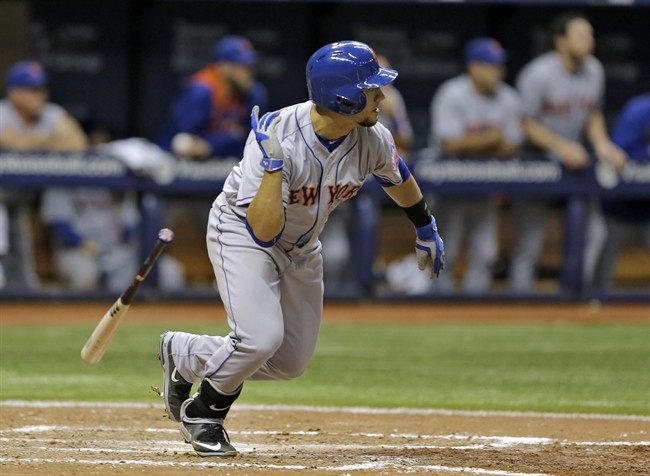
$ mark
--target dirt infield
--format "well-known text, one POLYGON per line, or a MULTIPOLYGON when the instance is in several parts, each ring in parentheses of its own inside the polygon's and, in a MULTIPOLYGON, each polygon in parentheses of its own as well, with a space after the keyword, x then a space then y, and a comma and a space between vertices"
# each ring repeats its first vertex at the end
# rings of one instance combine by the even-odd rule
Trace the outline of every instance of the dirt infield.
MULTIPOLYGON (((130 404, 93 404, 21 402, 0 402, 0 475, 190 475, 209 474, 232 475, 312 475, 353 476, 409 474, 445 476, 455 474, 510 476, 619 476, 647 475, 650 464, 650 418, 578 415, 523 414, 500 412, 452 412, 432 410, 386 410, 331 408, 236 406, 229 417, 228 428, 233 443, 241 453, 233 459, 200 458, 180 437, 178 426, 164 417, 162 406, 130 404)), ((387 305, 327 304, 325 321, 359 321, 410 322, 431 321, 475 322, 533 320, 650 322, 649 306, 501 305, 387 305)), ((1 303, 0 326, 66 322, 96 322, 110 303, 1 303)), ((225 321, 220 303, 186 304, 160 304, 138 304, 128 314, 129 323, 158 321, 161 315, 182 315, 184 322, 225 321)))
POLYGON ((512 476, 551 475, 582 476, 622 476, 647 475, 650 452, 649 419, 635 419, 574 416, 418 411, 381 411, 366 409, 327 409, 238 407, 229 416, 230 437, 241 453, 233 459, 200 458, 180 437, 177 425, 164 418, 162 407, 126 405, 60 406, 5 402, 0 408, 0 472, 4 475, 188 475, 211 474, 244 475, 395 475, 402 474, 435 475, 466 474, 512 476))

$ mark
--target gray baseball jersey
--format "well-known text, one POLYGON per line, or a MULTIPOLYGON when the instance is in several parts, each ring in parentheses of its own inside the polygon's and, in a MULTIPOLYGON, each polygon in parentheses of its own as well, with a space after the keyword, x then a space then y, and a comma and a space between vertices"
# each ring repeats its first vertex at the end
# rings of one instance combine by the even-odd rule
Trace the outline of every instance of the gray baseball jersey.
POLYGON ((314 352, 322 315, 323 293, 321 248, 318 237, 329 215, 338 204, 356 195, 367 176, 372 174, 384 181, 396 184, 403 182, 398 165, 399 161, 390 132, 379 123, 369 128, 356 128, 330 153, 315 134, 310 115, 312 102, 307 102, 284 108, 276 131, 285 156, 282 172, 286 223, 280 241, 267 249, 258 245, 247 229, 245 221, 248 206, 257 194, 264 172, 260 164, 262 155, 253 133, 249 136, 242 161, 233 169, 211 210, 207 236, 207 246, 231 330, 226 338, 177 333, 172 341, 172 351, 178 371, 187 381, 194 382, 206 377, 218 391, 226 395, 233 394, 245 379, 290 379, 301 374, 314 352))
POLYGON ((67 112, 61 107, 52 103, 47 103, 44 107, 37 122, 27 124, 22 120, 13 106, 7 98, 0 101, 0 134, 8 130, 12 129, 19 133, 38 133, 46 135, 54 135, 56 128, 56 122, 67 112))
MULTIPOLYGON (((7 98, 0 100, 0 135, 10 130, 20 133, 36 133, 44 135, 53 135, 56 130, 56 123, 59 119, 65 113, 64 109, 57 105, 49 103, 45 105, 39 118, 36 122, 30 124, 26 124, 19 115, 10 101, 7 98)), ((10 223, 4 202, 9 200, 23 197, 24 191, 10 188, 0 187, 0 254, 4 254, 9 247, 10 223)))
POLYGON ((576 73, 571 73, 561 62, 557 52, 548 52, 536 58, 523 68, 517 79, 517 86, 522 98, 524 115, 537 120, 549 130, 569 140, 580 141, 586 124, 591 113, 602 109, 604 92, 604 70, 599 60, 592 56, 587 57, 580 68, 576 73))
MULTIPOLYGON (((43 107, 40 117, 36 122, 29 124, 24 122, 12 104, 7 98, 0 100, 0 136, 7 131, 12 130, 18 133, 36 133, 44 135, 53 135, 56 130, 56 123, 65 112, 63 108, 55 104, 49 103, 43 107)), ((4 200, 8 197, 15 195, 15 192, 7 189, 0 189, 0 201, 4 200)), ((9 231, 3 228, 5 225, 0 224, 0 235, 8 235, 9 231)))
MULTIPOLYGON (((301 247, 316 241, 330 213, 342 202, 356 196, 368 175, 373 174, 381 180, 396 184, 403 181, 398 169, 398 157, 391 134, 380 122, 370 128, 357 128, 350 132, 342 143, 330 154, 317 137, 311 125, 310 111, 313 103, 307 102, 281 110, 277 134, 286 157, 283 170, 283 200, 286 210, 286 225, 280 242, 283 249, 288 250, 296 246, 301 247)), ((262 155, 252 133, 248 139, 243 159, 226 180, 223 191, 229 205, 237 215, 245 218, 248 204, 253 200, 263 176, 263 170, 259 165, 262 155)))
POLYGON ((478 93, 473 86, 468 75, 464 74, 447 81, 440 86, 431 104, 431 115, 432 119, 431 132, 432 146, 437 147, 442 140, 458 138, 469 132, 477 132, 495 127, 501 128, 507 143, 518 144, 523 140, 523 134, 520 123, 521 115, 520 101, 515 89, 506 84, 502 83, 493 95, 485 96, 478 93))

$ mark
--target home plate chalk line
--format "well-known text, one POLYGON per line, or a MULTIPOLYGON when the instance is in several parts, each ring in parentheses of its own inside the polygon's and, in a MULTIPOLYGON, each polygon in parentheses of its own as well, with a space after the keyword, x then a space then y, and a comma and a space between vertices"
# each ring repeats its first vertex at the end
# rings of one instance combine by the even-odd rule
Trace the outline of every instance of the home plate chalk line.
MULTIPOLYGON (((0 455, 0 463, 31 464, 126 465, 145 467, 241 468, 297 471, 315 469, 313 465, 252 463, 239 460, 235 462, 217 461, 178 461, 164 460, 165 452, 194 455, 190 446, 167 438, 178 430, 165 428, 144 428, 143 430, 162 438, 149 441, 116 439, 84 440, 82 446, 76 438, 59 438, 63 435, 92 429, 84 426, 56 425, 27 425, 0 430, 0 448, 20 444, 30 443, 32 449, 61 455, 61 457, 11 458, 0 455), (44 433, 57 432, 56 447, 52 445, 53 438, 37 438, 44 433), (146 456, 130 460, 118 457, 133 453, 146 456), (146 458, 147 453, 160 457, 162 453, 163 460, 146 458), (93 453, 101 454, 104 459, 92 459, 93 453), (71 452, 85 457, 69 457, 71 452), (120 459, 105 459, 114 454, 120 459)), ((474 450, 536 445, 557 444, 583 446, 650 446, 650 441, 631 442, 621 441, 600 442, 578 441, 563 441, 551 438, 471 435, 429 435, 401 433, 362 433, 345 434, 369 440, 369 444, 340 445, 291 443, 291 454, 312 452, 319 455, 338 454, 342 451, 362 451, 367 448, 398 449, 453 449, 474 450), (423 444, 386 445, 386 438, 405 439, 417 438, 423 444), (449 444, 429 444, 435 441, 449 444)), ((636 416, 503 412, 433 410, 320 407, 271 405, 239 405, 237 410, 309 411, 378 414, 403 414, 526 417, 598 419, 649 421, 650 417, 636 416)), ((324 466, 318 466, 317 470, 334 472, 349 471, 388 470, 420 474, 430 472, 501 476, 553 476, 546 473, 525 473, 481 468, 415 464, 411 458, 373 456, 373 461, 324 466)), ((158 408, 160 405, 130 403, 19 401, 0 401, 0 407, 63 408, 87 407, 94 408, 158 408)), ((287 444, 254 444, 238 443, 240 454, 262 457, 286 454, 287 444)), ((232 435, 294 435, 308 438, 322 433, 314 431, 233 431, 232 435)), ((116 434, 128 432, 129 428, 109 427, 102 431, 116 434)), ((338 434, 327 432, 328 437, 338 434)))
MULTIPOLYGON (((141 460, 96 460, 72 458, 53 459, 43 458, 21 458, 20 462, 24 464, 45 464, 49 463, 56 464, 95 465, 145 466, 154 467, 184 467, 235 468, 270 469, 299 470, 306 470, 315 469, 311 466, 299 465, 257 464, 252 463, 184 462, 141 460)), ((507 476, 553 476, 547 473, 526 473, 466 467, 454 467, 434 465, 427 465, 415 466, 411 465, 407 472, 413 474, 423 474, 419 471, 438 471, 482 475, 507 476)), ((390 462, 373 461, 368 463, 348 464, 336 466, 319 466, 317 470, 334 472, 345 471, 372 470, 380 470, 393 469, 396 465, 390 462)), ((9 458, 0 457, 0 463, 16 461, 9 458)))

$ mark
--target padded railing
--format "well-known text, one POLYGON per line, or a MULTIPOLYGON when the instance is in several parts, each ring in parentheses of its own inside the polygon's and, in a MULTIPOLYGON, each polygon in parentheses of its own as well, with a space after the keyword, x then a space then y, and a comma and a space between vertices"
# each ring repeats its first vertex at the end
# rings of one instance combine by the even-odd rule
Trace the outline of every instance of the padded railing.
MULTIPOLYGON (((487 195, 497 193, 513 196, 565 197, 563 245, 563 264, 558 292, 549 298, 576 300, 593 297, 581 286, 582 252, 585 241, 586 203, 589 197, 621 196, 650 199, 650 164, 630 162, 620 174, 601 165, 592 166, 577 172, 568 171, 557 163, 539 156, 530 156, 508 159, 477 158, 463 159, 436 157, 426 149, 413 155, 410 167, 425 193, 440 195, 487 195)), ((141 193, 142 219, 142 253, 153 246, 157 230, 164 225, 159 198, 170 195, 206 195, 215 197, 221 190, 225 179, 237 160, 233 158, 200 162, 176 161, 166 164, 169 170, 164 183, 132 171, 120 160, 110 156, 94 154, 22 153, 0 151, 0 189, 37 190, 52 186, 95 186, 135 190, 141 193)), ((353 287, 347 287, 346 297, 375 298, 373 265, 376 255, 380 206, 386 195, 371 178, 354 201, 355 219, 352 246, 355 272, 353 287)), ((0 297, 51 297, 50 292, 37 290, 20 292, 0 290, 0 297)), ((650 300, 650 289, 646 288, 626 294, 620 294, 617 298, 650 300)), ((498 299, 519 299, 523 297, 500 293, 498 299)), ((189 290, 174 297, 193 296, 189 290)), ((160 297, 149 285, 150 296, 160 297)), ((442 297, 433 295, 421 297, 434 299, 442 297)), ((492 294, 477 298, 492 299, 492 294)), ((617 297, 604 295, 597 298, 617 297)))

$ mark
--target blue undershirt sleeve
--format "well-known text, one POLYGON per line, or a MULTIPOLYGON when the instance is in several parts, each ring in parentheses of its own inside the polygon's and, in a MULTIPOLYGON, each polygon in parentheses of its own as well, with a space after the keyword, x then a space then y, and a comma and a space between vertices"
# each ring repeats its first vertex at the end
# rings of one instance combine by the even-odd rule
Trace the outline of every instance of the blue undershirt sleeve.
MULTIPOLYGON (((398 166, 400 174, 402 178, 402 184, 412 175, 408 167, 401 157, 399 157, 399 161, 398 166)), ((398 184, 396 184, 382 179, 374 175, 375 180, 383 187, 390 187, 398 184)))

